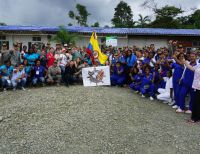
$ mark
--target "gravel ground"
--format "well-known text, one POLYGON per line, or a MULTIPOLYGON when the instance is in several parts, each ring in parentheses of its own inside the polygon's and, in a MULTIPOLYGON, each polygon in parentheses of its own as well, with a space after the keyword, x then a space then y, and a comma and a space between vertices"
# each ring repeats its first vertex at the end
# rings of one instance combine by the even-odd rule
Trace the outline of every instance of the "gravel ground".
POLYGON ((177 114, 167 105, 154 101, 152 102, 147 99, 144 99, 127 88, 99 87, 85 88, 82 86, 73 86, 69 88, 62 86, 59 87, 51 87, 35 88, 25 91, 9 91, 5 93, 0 92, 0 153, 33 153, 37 154, 44 153, 83 153, 87 154, 106 153, 118 153, 116 154, 127 153, 156 154, 164 153, 167 154, 183 153, 200 154, 200 125, 192 125, 185 122, 191 116, 183 114, 177 114))

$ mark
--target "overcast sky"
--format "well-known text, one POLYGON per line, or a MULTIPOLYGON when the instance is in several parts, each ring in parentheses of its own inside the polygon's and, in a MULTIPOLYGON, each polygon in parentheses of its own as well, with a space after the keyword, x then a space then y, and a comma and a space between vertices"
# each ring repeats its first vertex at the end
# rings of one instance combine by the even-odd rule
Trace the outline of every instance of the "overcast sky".
MULTIPOLYGON (((111 25, 110 21, 114 14, 114 9, 120 0, 0 0, 0 22, 3 22, 9 25, 32 25, 51 26, 55 26, 63 24, 66 25, 71 22, 68 16, 68 10, 74 10, 76 3, 82 4, 86 6, 88 11, 91 15, 88 20, 90 25, 95 22, 99 20, 100 26, 111 25)), ((170 5, 174 5, 178 7, 182 6, 181 7, 189 13, 190 8, 200 8, 200 0, 155 0, 159 6, 163 6, 167 4, 170 5)), ((153 13, 150 9, 146 8, 146 9, 142 8, 141 5, 145 0, 123 0, 131 6, 134 16, 134 20, 138 20, 138 14, 147 15, 153 18, 153 13)))

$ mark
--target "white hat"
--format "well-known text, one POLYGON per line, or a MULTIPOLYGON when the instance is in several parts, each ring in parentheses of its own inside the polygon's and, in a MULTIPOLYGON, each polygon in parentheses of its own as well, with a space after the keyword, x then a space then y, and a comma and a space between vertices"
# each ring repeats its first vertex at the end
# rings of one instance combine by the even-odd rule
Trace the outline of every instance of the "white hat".
POLYGON ((68 45, 69 44, 64 44, 64 47, 67 47, 68 45))

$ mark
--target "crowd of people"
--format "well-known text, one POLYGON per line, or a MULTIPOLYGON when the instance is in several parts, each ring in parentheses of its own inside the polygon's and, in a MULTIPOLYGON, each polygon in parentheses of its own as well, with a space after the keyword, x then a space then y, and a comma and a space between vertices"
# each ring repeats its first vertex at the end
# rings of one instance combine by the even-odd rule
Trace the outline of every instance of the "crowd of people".
MULTIPOLYGON (((200 108, 197 102, 198 102, 200 86, 200 73, 195 73, 200 71, 198 65, 200 62, 200 52, 197 50, 186 52, 181 44, 174 46, 170 50, 166 47, 162 47, 156 50, 154 44, 152 44, 139 49, 136 45, 132 47, 114 48, 111 46, 102 48, 102 50, 108 57, 108 59, 104 65, 110 66, 111 78, 111 82, 112 86, 120 86, 122 87, 128 85, 136 93, 141 94, 141 97, 149 97, 151 101, 157 99, 169 105, 179 113, 183 113, 192 114, 191 122, 198 122, 200 119, 200 108), (189 94, 189 107, 186 106, 186 99, 189 94)), ((25 47, 18 43, 13 43, 13 50, 7 50, 7 45, 3 44, 1 52, 0 63, 0 72, 1 86, 4 92, 11 87, 14 91, 19 88, 26 91, 26 87, 31 86, 43 85, 50 84, 48 85, 56 84, 58 87, 61 83, 67 86, 71 84, 82 82, 82 68, 103 65, 98 62, 98 57, 94 63, 90 55, 86 53, 86 48, 77 47, 66 44, 62 45, 59 42, 54 49, 49 42, 41 48, 43 49, 38 50, 37 45, 33 44, 28 50, 26 45, 25 47)))

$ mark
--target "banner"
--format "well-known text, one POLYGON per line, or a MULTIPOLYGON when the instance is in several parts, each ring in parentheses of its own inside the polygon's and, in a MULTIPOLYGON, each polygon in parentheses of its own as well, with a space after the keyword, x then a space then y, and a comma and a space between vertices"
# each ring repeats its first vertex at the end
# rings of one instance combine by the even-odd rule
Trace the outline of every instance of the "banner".
POLYGON ((106 37, 106 46, 110 46, 110 45, 114 47, 117 47, 117 37, 106 37))
POLYGON ((107 85, 111 85, 110 78, 110 67, 108 66, 101 66, 99 67, 95 67, 83 68, 82 70, 83 84, 85 87, 92 86, 98 86, 107 85))

